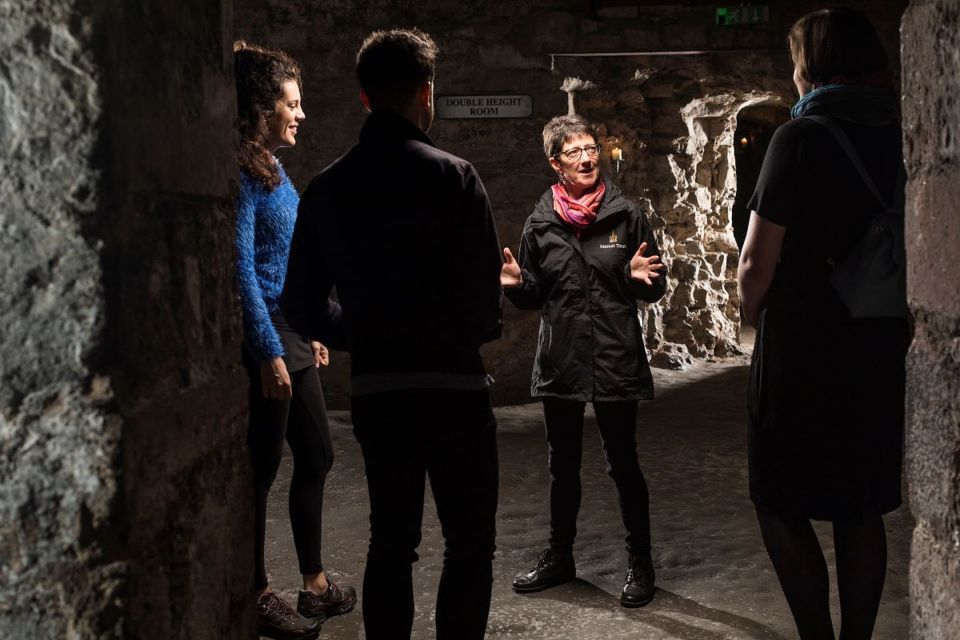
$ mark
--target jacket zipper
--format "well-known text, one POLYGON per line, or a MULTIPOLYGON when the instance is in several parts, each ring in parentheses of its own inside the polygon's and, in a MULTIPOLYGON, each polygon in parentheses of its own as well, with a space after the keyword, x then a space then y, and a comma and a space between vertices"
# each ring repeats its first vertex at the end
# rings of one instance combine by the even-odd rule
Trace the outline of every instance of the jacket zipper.
POLYGON ((579 257, 578 264, 578 269, 580 273, 581 287, 583 293, 585 304, 585 308, 590 329, 590 360, 591 368, 589 397, 591 402, 595 396, 595 382, 596 378, 595 371, 594 355, 595 351, 595 336, 592 309, 592 301, 590 293, 589 272, 589 266, 586 261, 586 256, 581 245, 581 250, 577 252, 579 257))

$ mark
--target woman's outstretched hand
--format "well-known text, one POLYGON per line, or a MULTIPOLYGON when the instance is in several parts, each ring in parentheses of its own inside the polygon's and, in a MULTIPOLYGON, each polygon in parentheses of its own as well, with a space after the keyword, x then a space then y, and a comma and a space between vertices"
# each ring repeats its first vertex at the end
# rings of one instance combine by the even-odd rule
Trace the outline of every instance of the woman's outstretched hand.
POLYGON ((504 262, 501 269, 500 278, 500 283, 503 288, 514 288, 519 287, 523 284, 522 273, 519 265, 514 258, 509 248, 503 248, 504 262))
MULTIPOLYGON (((659 271, 665 270, 665 265, 660 262, 659 256, 655 255, 648 257, 644 257, 644 253, 649 245, 643 241, 630 261, 630 277, 635 280, 643 282, 648 285, 652 285, 654 280, 660 277, 659 271)), ((501 282, 503 279, 503 275, 501 275, 501 282)))

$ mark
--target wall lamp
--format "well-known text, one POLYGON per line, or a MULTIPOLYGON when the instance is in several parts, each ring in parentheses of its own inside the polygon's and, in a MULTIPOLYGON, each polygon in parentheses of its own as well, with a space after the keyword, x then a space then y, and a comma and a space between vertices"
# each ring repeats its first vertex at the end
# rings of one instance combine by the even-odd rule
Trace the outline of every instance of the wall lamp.
POLYGON ((613 161, 616 173, 619 174, 621 165, 623 161, 623 152, 621 148, 616 146, 611 149, 611 160, 613 161))

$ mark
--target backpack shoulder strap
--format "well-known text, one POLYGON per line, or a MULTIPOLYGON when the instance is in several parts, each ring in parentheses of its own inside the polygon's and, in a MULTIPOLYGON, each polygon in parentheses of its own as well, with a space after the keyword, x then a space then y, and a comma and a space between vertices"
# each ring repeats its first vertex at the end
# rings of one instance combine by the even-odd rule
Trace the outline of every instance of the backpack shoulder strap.
MULTIPOLYGON (((891 205, 883 197, 880 193, 849 138, 840 127, 830 118, 818 115, 802 116, 817 123, 827 130, 836 140, 848 157, 863 181, 876 200, 882 204, 885 209, 890 209, 891 205)), ((897 193, 901 192, 898 188, 897 193)))

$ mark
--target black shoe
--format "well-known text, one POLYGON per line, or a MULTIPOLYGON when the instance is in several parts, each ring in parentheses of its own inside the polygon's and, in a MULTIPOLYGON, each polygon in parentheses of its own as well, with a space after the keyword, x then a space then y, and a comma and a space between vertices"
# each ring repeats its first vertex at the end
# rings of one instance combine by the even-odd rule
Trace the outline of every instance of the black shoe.
POLYGON ((327 591, 319 595, 305 589, 299 592, 297 611, 304 616, 312 618, 318 618, 322 620, 327 618, 348 613, 354 608, 357 600, 356 591, 352 586, 340 587, 328 578, 328 587, 327 591))
POLYGON ((573 580, 577 574, 572 553, 559 553, 550 549, 547 549, 538 556, 537 564, 529 571, 516 577, 512 584, 513 590, 519 593, 534 592, 542 590, 573 580))
POLYGON ((620 601, 621 606, 629 608, 642 607, 653 600, 655 589, 655 574, 651 554, 647 552, 636 556, 630 556, 626 580, 621 594, 620 601))
POLYGON ((272 592, 264 592, 257 601, 258 621, 258 631, 259 635, 278 640, 312 640, 316 638, 321 628, 321 621, 308 619, 298 613, 287 603, 272 592))

